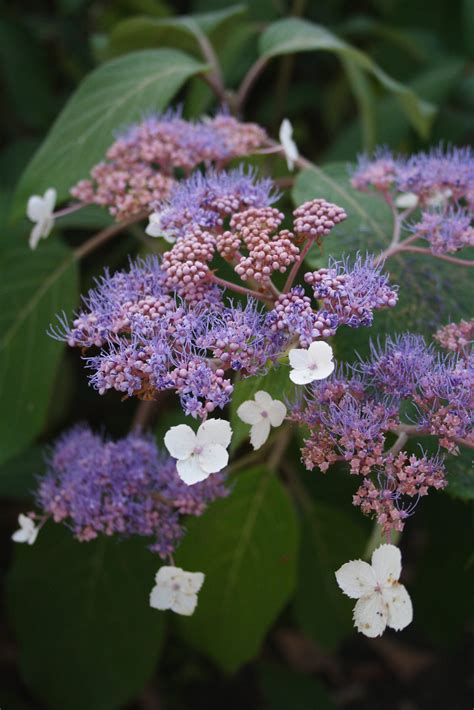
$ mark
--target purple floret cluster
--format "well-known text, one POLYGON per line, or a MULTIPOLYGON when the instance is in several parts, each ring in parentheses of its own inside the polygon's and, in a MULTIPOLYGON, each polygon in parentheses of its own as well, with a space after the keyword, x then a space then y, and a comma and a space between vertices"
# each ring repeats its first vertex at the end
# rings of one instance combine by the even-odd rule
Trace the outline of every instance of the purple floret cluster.
POLYGON ((348 461, 351 473, 362 476, 363 480, 354 498, 354 503, 365 513, 374 516, 385 532, 403 529, 404 521, 413 510, 419 498, 427 494, 430 488, 442 488, 447 484, 441 457, 417 456, 387 446, 388 437, 398 434, 403 447, 405 432, 437 436, 439 445, 456 455, 460 444, 474 445, 472 424, 474 408, 473 384, 474 370, 472 359, 455 354, 445 355, 425 343, 422 337, 410 333, 393 338, 387 337, 384 343, 372 343, 370 357, 346 368, 340 368, 327 380, 313 384, 308 393, 291 408, 291 419, 309 430, 302 451, 302 459, 307 469, 318 468, 325 473, 334 462, 348 461), (403 421, 401 407, 409 413, 409 422, 403 421))
POLYGON ((164 558, 172 554, 184 533, 183 516, 199 516, 205 511, 209 503, 228 494, 223 474, 215 474, 208 479, 193 486, 188 486, 177 476, 175 460, 160 452, 151 436, 133 433, 117 441, 106 440, 85 426, 78 426, 65 434, 56 442, 49 456, 47 472, 39 481, 36 497, 38 506, 57 523, 64 522, 79 541, 89 541, 100 535, 141 536, 154 539, 149 548, 164 558))
POLYGON ((270 277, 276 272, 284 272, 300 258, 300 243, 302 251, 330 233, 331 229, 347 215, 337 206, 319 199, 304 204, 295 211, 295 233, 278 229, 285 215, 269 204, 275 197, 271 181, 258 181, 252 172, 237 171, 194 176, 178 186, 163 210, 166 227, 177 234, 175 243, 162 257, 132 262, 129 270, 103 276, 83 300, 83 307, 70 326, 63 316, 53 335, 84 351, 100 347, 99 354, 87 354, 87 367, 92 371, 91 384, 102 394, 110 390, 145 399, 154 399, 157 391, 172 390, 179 395, 184 412, 200 419, 228 404, 233 391, 232 374, 239 371, 241 378, 263 373, 292 347, 308 347, 314 340, 330 338, 342 324, 354 327, 371 325, 374 310, 396 305, 397 293, 371 257, 329 263, 329 268, 306 274, 305 281, 313 287, 313 298, 306 294, 303 286, 291 286, 291 277, 281 294, 270 277), (210 264, 216 257, 232 265, 243 285, 222 280, 210 264), (247 296, 244 304, 229 299, 232 289, 247 296))
POLYGON ((408 157, 395 155, 386 149, 378 149, 372 159, 363 155, 352 174, 351 183, 357 189, 363 191, 374 191, 384 198, 390 205, 404 211, 405 218, 414 214, 414 219, 404 225, 411 238, 411 242, 422 239, 428 242, 433 253, 437 256, 456 252, 466 247, 474 246, 473 212, 474 208, 474 151, 468 147, 459 148, 453 147, 448 148, 438 147, 426 153, 421 152, 408 157))
POLYGON ((105 159, 92 168, 90 178, 82 180, 70 190, 72 195, 84 203, 93 203, 107 207, 117 221, 152 212, 152 204, 167 198, 176 184, 180 172, 186 176, 199 165, 214 166, 221 170, 232 158, 249 155, 264 146, 268 138, 264 129, 254 123, 243 123, 231 116, 223 113, 198 121, 186 121, 176 110, 160 115, 152 115, 124 130, 108 150, 105 159))

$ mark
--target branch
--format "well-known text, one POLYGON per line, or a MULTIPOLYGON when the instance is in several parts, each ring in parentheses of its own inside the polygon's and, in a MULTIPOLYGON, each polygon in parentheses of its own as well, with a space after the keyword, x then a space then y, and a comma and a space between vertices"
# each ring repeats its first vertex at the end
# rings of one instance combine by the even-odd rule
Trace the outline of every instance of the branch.
POLYGON ((248 96, 255 82, 262 72, 268 63, 268 59, 264 57, 260 57, 250 68, 242 81, 236 96, 236 110, 240 113, 248 98, 248 96))
POLYGON ((474 265, 474 260, 466 260, 448 255, 442 254, 437 254, 433 253, 430 249, 422 247, 412 246, 405 246, 406 242, 403 242, 400 246, 399 251, 403 251, 407 252, 425 254, 457 265, 470 267, 474 265))
POLYGON ((73 251, 74 260, 79 260, 88 255, 107 242, 111 238, 125 229, 129 226, 142 220, 148 216, 148 213, 142 212, 128 219, 116 223, 102 230, 95 235, 79 247, 73 251))

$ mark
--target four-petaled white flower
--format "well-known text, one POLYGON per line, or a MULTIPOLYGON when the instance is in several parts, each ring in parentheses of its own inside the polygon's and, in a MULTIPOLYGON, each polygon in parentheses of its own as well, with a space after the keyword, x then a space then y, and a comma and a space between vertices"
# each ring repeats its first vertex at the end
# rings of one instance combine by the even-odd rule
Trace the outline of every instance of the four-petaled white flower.
POLYGON ((176 241, 176 237, 171 230, 163 227, 162 222, 162 216, 163 216, 161 212, 155 212, 149 215, 149 223, 145 230, 146 234, 154 238, 161 237, 167 242, 171 244, 176 241))
POLYGON ((166 610, 170 609, 175 613, 188 616, 192 615, 196 608, 198 599, 197 595, 203 584, 205 577, 204 573, 198 572, 193 573, 185 571, 180 568, 172 566, 163 566, 159 570, 155 577, 156 584, 153 588, 150 594, 150 606, 160 610, 166 610))
POLYGON ((19 514, 18 521, 20 527, 12 536, 12 540, 19 543, 27 543, 31 546, 36 541, 39 529, 30 517, 22 514, 19 514))
POLYGON ((356 628, 365 635, 372 638, 382 635, 387 626, 398 631, 404 629, 413 619, 413 610, 411 600, 405 587, 398 582, 401 572, 401 552, 396 546, 389 544, 380 545, 374 552, 370 564, 361 560, 351 561, 342 565, 335 574, 338 585, 347 596, 358 600, 354 608, 353 618, 356 628))
POLYGON ((220 471, 227 465, 229 456, 226 450, 230 443, 232 435, 232 430, 229 422, 221 419, 210 419, 202 423, 196 434, 190 426, 182 424, 170 428, 166 434, 164 440, 165 445, 172 457, 177 459, 177 470, 181 479, 189 485, 205 480, 211 474, 220 471))
POLYGON ((333 352, 331 346, 322 341, 316 341, 311 344, 308 349, 292 349, 289 353, 289 361, 292 368, 289 376, 292 382, 299 385, 305 385, 317 380, 326 379, 334 370, 333 352))
POLYGON ((254 400, 248 400, 242 403, 237 410, 237 414, 243 422, 251 425, 251 431, 250 440, 252 445, 255 450, 259 449, 266 441, 269 435, 271 426, 275 427, 279 427, 282 423, 287 413, 286 406, 280 400, 275 400, 265 391, 257 391, 254 396, 254 400))
POLYGON ((27 216, 30 221, 36 223, 30 234, 29 245, 32 250, 35 250, 41 238, 46 238, 51 231, 54 225, 54 218, 53 214, 57 196, 57 192, 54 188, 50 188, 45 192, 43 197, 36 195, 31 196, 28 201, 27 208, 27 216))
POLYGON ((293 128, 291 123, 286 117, 282 122, 279 131, 279 139, 287 161, 288 169, 292 171, 299 156, 299 152, 295 142, 292 137, 293 135, 293 128))

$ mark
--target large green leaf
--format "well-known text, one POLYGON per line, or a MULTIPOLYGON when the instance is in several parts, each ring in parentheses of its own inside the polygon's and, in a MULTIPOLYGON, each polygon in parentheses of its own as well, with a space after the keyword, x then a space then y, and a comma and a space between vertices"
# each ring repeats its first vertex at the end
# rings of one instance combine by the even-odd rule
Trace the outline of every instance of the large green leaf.
POLYGON ((271 24, 263 33, 260 39, 260 52, 262 57, 266 58, 298 52, 313 51, 329 51, 343 59, 353 63, 376 78, 379 83, 396 97, 402 109, 418 132, 424 137, 428 134, 431 122, 434 116, 435 110, 432 105, 418 98, 413 91, 388 75, 366 54, 342 40, 324 27, 298 18, 286 18, 271 24))
POLYGON ((294 391, 295 387, 289 378, 289 367, 285 365, 281 365, 275 368, 273 366, 265 375, 250 377, 236 381, 230 407, 230 419, 233 432, 231 447, 231 451, 236 451, 242 442, 249 437, 250 426, 244 423, 237 415, 237 408, 245 401, 253 398, 256 392, 262 390, 267 391, 274 399, 278 399, 284 401, 289 394, 294 391))
POLYGON ((273 474, 260 467, 238 475, 235 485, 229 497, 213 504, 203 516, 190 521, 187 535, 180 547, 177 557, 178 564, 186 569, 203 571, 207 577, 199 596, 199 604, 193 617, 179 620, 181 633, 195 647, 208 655, 226 671, 234 671, 257 653, 266 633, 291 595, 295 582, 298 533, 294 509, 283 487, 273 474))
POLYGON ((0 295, 3 302, 0 317, 1 334, 0 343, 0 389, 2 404, 0 419, 0 462, 21 451, 41 431, 49 404, 57 368, 63 345, 47 336, 46 332, 56 313, 64 310, 69 313, 75 306, 78 298, 77 265, 69 249, 57 242, 42 243, 36 252, 31 252, 26 245, 14 241, 3 246, 0 251, 0 295))
POLYGON ((115 539, 102 538, 89 543, 78 543, 65 527, 48 522, 33 547, 21 546, 8 579, 8 611, 21 648, 20 666, 23 678, 32 691, 52 710, 112 710, 121 706, 140 691, 154 669, 162 643, 164 615, 149 608, 149 594, 159 562, 156 556, 149 552, 143 539, 119 542, 115 539))
MULTIPOLYGON (((352 602, 343 595, 336 583, 335 572, 343 563, 363 556, 367 540, 365 521, 355 517, 350 507, 350 497, 345 503, 348 510, 325 501, 312 500, 308 491, 302 487, 305 502, 302 506, 303 518, 299 578, 294 605, 295 617, 302 629, 322 645, 332 647, 352 631, 352 602)), ((320 475, 315 473, 306 475, 320 475)))
POLYGON ((75 182, 88 175, 90 168, 102 159, 107 148, 114 141, 114 132, 126 124, 141 119, 146 112, 163 110, 188 78, 208 68, 182 52, 169 49, 158 49, 132 53, 108 62, 94 71, 84 80, 58 117, 45 140, 28 166, 19 184, 14 201, 13 212, 16 217, 24 211, 29 194, 43 193, 51 185, 57 189, 59 201, 64 199, 75 182))
POLYGON ((174 47, 196 55, 202 57, 201 44, 207 35, 212 39, 216 36, 219 38, 234 26, 236 19, 246 11, 245 5, 233 5, 228 8, 216 11, 161 19, 145 16, 138 16, 127 19, 116 25, 110 34, 108 46, 106 51, 109 56, 115 56, 138 49, 165 46, 174 47))
MULTIPOLYGON (((418 74, 409 85, 418 95, 437 104, 442 104, 460 81, 464 71, 465 62, 460 58, 444 57, 442 62, 418 74)), ((405 148, 410 136, 410 125, 407 118, 401 116, 397 110, 396 99, 392 96, 385 96, 378 100, 374 108, 374 117, 377 143, 394 147, 403 145, 405 148)), ((324 154, 325 158, 329 162, 348 159, 353 160, 356 154, 362 147, 360 139, 363 129, 362 117, 358 117, 347 125, 339 132, 335 141, 324 154)), ((432 130, 437 129, 443 113, 442 106, 432 130)))

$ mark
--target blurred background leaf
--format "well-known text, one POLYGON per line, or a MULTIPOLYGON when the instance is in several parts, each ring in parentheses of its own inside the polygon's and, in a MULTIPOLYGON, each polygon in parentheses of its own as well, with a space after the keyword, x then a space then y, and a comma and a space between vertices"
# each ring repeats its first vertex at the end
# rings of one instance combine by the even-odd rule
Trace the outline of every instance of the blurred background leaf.
POLYGON ((148 597, 158 565, 156 556, 147 551, 143 538, 122 542, 104 537, 86 544, 77 542, 66 528, 49 522, 39 536, 34 547, 20 546, 8 580, 8 603, 12 620, 20 643, 22 673, 29 687, 53 710, 86 710, 113 710, 139 692, 152 673, 157 661, 163 641, 165 616, 149 608, 148 597))
POLYGON ((184 638, 195 647, 208 655, 225 671, 234 671, 257 654, 266 634, 289 599, 294 588, 297 562, 298 530, 293 506, 285 489, 273 473, 263 468, 257 468, 237 473, 231 496, 213 504, 203 516, 189 521, 187 533, 177 553, 177 563, 185 569, 203 571, 207 577, 199 596, 199 606, 192 617, 179 619, 180 630, 184 638))

